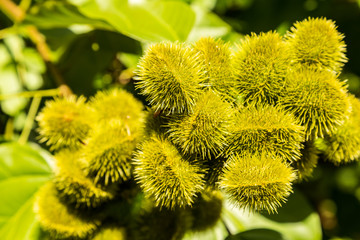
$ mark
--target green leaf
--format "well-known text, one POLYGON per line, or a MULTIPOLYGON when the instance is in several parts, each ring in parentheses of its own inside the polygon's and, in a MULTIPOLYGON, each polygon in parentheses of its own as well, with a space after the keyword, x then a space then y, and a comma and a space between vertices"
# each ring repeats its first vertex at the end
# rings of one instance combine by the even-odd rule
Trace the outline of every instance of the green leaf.
POLYGON ((282 207, 278 209, 278 214, 274 214, 272 215, 246 212, 235 207, 228 202, 226 202, 223 212, 223 220, 233 234, 247 230, 259 228, 264 228, 273 230, 278 232, 287 240, 322 240, 322 233, 320 219, 317 213, 314 212, 304 197, 300 192, 296 191, 288 199, 288 201, 282 207))
POLYGON ((168 24, 176 36, 176 40, 185 41, 187 38, 194 24, 195 18, 195 13, 191 10, 189 6, 180 2, 176 1, 169 1, 165 2, 155 2, 148 6, 151 6, 152 11, 155 15, 160 16, 163 21, 168 24))
POLYGON ((175 41, 178 40, 182 41, 186 40, 195 20, 195 15, 191 8, 186 4, 178 1, 158 1, 148 2, 141 4, 132 4, 125 1, 110 0, 98 1, 91 0, 85 1, 76 1, 72 0, 71 2, 75 4, 81 13, 90 18, 103 20, 113 26, 118 31, 123 34, 140 41, 144 41, 157 42, 165 40, 175 41))
POLYGON ((33 205, 34 195, 40 186, 50 179, 51 175, 51 169, 49 165, 49 154, 42 150, 33 146, 27 145, 22 145, 15 142, 0 144, 0 230, 0 235, 2 240, 26 239, 37 239, 40 233, 39 226, 33 211, 33 205))
POLYGON ((189 41, 195 41, 201 38, 202 37, 216 37, 214 38, 222 37, 228 34, 230 34, 232 29, 230 25, 223 21, 220 17, 208 10, 198 6, 195 5, 191 8, 195 11, 196 15, 196 21, 194 26, 188 38, 189 41))
POLYGON ((238 234, 227 237, 225 240, 265 240, 263 239, 270 240, 284 240, 284 239, 281 234, 273 230, 267 229, 253 229, 251 230, 245 231, 238 234))
MULTIPOLYGON (((10 64, 7 66, 0 67, 0 94, 8 94, 17 93, 23 91, 23 89, 21 84, 19 81, 15 66, 10 64)), ((12 99, 8 99, 1 101, 1 107, 3 112, 7 114, 12 116, 16 116, 20 111, 24 109, 27 104, 28 100, 23 98, 10 98, 12 99)), ((0 47, 2 46, 1 44, 0 47)))
POLYGON ((68 27, 75 24, 84 25, 88 25, 98 29, 105 29, 109 30, 113 29, 112 26, 101 20, 92 19, 84 16, 79 12, 75 6, 63 2, 57 1, 45 1, 43 4, 37 5, 31 8, 30 14, 27 14, 25 19, 23 23, 36 25, 39 29, 46 29, 61 28, 68 27))
POLYGON ((66 81, 73 91, 78 94, 90 95, 95 93, 94 85, 94 81, 97 74, 102 74, 114 59, 117 52, 122 52, 140 54, 141 52, 141 47, 139 42, 118 33, 100 30, 97 30, 78 36, 69 46, 66 51, 62 56, 58 64, 58 67, 66 81))

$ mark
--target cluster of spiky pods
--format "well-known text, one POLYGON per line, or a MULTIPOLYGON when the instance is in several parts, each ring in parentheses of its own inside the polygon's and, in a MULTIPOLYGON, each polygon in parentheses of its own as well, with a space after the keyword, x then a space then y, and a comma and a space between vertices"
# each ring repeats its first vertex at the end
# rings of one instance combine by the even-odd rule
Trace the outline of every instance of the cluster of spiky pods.
POLYGON ((84 97, 59 99, 49 102, 38 116, 40 136, 55 150, 55 179, 39 191, 36 203, 36 209, 41 226, 56 238, 112 239, 181 239, 187 230, 199 231, 213 226, 221 216, 223 194, 236 205, 248 210, 275 212, 292 192, 292 183, 308 178, 317 164, 319 154, 337 165, 355 160, 360 156, 360 101, 346 91, 346 83, 337 79, 346 60, 343 38, 332 21, 322 18, 298 21, 284 37, 275 32, 248 35, 233 50, 227 43, 211 38, 204 38, 190 45, 179 43, 161 43, 150 46, 140 60, 135 87, 145 96, 150 106, 147 110, 129 93, 117 89, 105 92, 100 92, 87 102, 84 97))

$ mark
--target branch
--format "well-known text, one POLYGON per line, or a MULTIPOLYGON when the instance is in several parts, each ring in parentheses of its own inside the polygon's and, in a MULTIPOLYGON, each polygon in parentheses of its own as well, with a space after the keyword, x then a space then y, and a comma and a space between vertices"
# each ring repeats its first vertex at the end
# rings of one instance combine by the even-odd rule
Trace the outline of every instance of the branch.
MULTIPOLYGON (((56 84, 58 85, 61 92, 61 95, 66 96, 72 95, 72 92, 69 86, 65 82, 58 70, 51 60, 51 52, 46 42, 45 38, 38 30, 35 26, 30 25, 26 27, 27 32, 30 39, 35 45, 37 50, 45 63, 46 63, 48 69, 54 77, 56 84)), ((22 22, 25 18, 26 14, 24 10, 18 6, 13 2, 9 0, 0 0, 0 9, 12 20, 16 23, 22 22)))
POLYGON ((39 53, 46 64, 49 70, 54 77, 55 80, 60 89, 62 95, 67 96, 68 96, 72 95, 72 92, 70 88, 65 82, 63 78, 56 67, 52 62, 51 59, 51 52, 47 44, 46 43, 45 38, 38 30, 35 26, 29 26, 28 25, 27 30, 29 37, 31 40, 36 46, 36 48, 39 53))
POLYGON ((15 22, 20 22, 24 20, 26 13, 20 8, 13 2, 9 0, 0 0, 0 8, 9 18, 15 22))

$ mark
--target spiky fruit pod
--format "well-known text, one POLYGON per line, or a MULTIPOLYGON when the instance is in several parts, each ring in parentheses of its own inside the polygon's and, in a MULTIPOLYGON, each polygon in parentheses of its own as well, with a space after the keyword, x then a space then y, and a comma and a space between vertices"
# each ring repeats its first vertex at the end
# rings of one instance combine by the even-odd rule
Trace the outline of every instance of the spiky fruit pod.
POLYGON ((217 223, 221 216, 223 200, 223 196, 221 192, 217 190, 207 190, 202 193, 191 208, 190 210, 193 217, 193 222, 191 230, 196 231, 202 231, 212 227, 217 223))
POLYGON ((324 155, 326 159, 337 165, 350 162, 358 159, 360 155, 360 101, 355 96, 351 95, 349 97, 352 107, 352 111, 349 117, 344 124, 338 127, 334 133, 325 136, 323 140, 323 144, 317 144, 317 145, 324 155))
POLYGON ((278 155, 283 159, 289 161, 295 161, 300 158, 300 150, 302 146, 301 144, 304 140, 304 134, 303 127, 301 127, 293 116, 280 108, 269 105, 258 104, 258 105, 252 104, 244 108, 240 109, 234 118, 234 122, 228 142, 229 147, 226 152, 228 156, 235 152, 247 151, 252 153, 267 152, 278 155))
POLYGON ((132 132, 120 121, 112 121, 106 124, 101 124, 92 132, 87 145, 83 150, 83 156, 88 163, 86 170, 89 176, 93 178, 95 182, 106 186, 112 183, 118 182, 119 183, 129 180, 132 176, 132 171, 131 158, 140 137, 137 133, 132 132))
POLYGON ((146 197, 154 200, 156 206, 172 209, 176 207, 183 207, 192 205, 196 197, 197 193, 203 189, 204 182, 203 179, 204 173, 200 166, 196 163, 190 163, 190 161, 181 156, 177 149, 167 140, 165 138, 154 135, 152 137, 142 143, 134 159, 134 163, 135 167, 134 172, 135 178, 144 192, 146 197))
POLYGON ((214 38, 208 37, 206 38, 202 38, 192 45, 193 48, 198 55, 198 60, 201 64, 201 71, 205 73, 205 85, 220 94, 221 96, 230 101, 233 101, 238 93, 237 92, 234 87, 235 79, 231 56, 232 54, 229 44, 224 42, 220 39, 215 40, 214 38))
POLYGON ((306 140, 313 140, 318 137, 324 137, 325 134, 330 134, 345 121, 349 114, 351 107, 344 84, 339 81, 334 74, 328 71, 324 71, 312 68, 300 68, 289 72, 286 83, 286 87, 284 90, 284 94, 279 100, 279 104, 292 113, 305 128, 305 134, 306 140))
POLYGON ((244 99, 245 103, 253 102, 257 103, 262 102, 273 104, 275 103, 283 88, 289 61, 289 57, 287 47, 282 38, 277 32, 268 32, 267 33, 253 34, 250 36, 246 36, 245 38, 238 47, 238 51, 234 55, 234 59, 233 61, 235 72, 237 79, 235 86, 237 90, 241 94, 244 99))
POLYGON ((264 154, 257 154, 253 155, 248 153, 241 156, 237 154, 235 154, 230 158, 220 182, 220 186, 229 197, 230 200, 236 205, 242 208, 252 211, 256 211, 265 210, 269 213, 277 212, 277 208, 285 201, 292 191, 292 182, 296 177, 294 172, 281 158, 264 154))
POLYGON ((193 50, 179 43, 159 43, 149 47, 139 62, 137 77, 136 87, 140 90, 141 94, 145 95, 155 111, 162 111, 167 114, 174 113, 186 113, 191 111, 200 92, 200 85, 204 78, 196 55, 193 50))
POLYGON ((167 125, 169 129, 168 131, 168 135, 172 142, 187 154, 196 155, 198 154, 202 159, 211 158, 211 155, 216 155, 223 151, 226 143, 226 138, 229 134, 229 129, 231 122, 230 120, 234 112, 234 111, 230 104, 222 101, 220 96, 211 91, 206 91, 199 99, 196 104, 192 113, 189 114, 182 117, 174 116, 170 119, 167 125))
POLYGON ((85 105, 86 98, 71 96, 67 98, 58 98, 52 101, 47 101, 45 106, 39 114, 36 119, 38 121, 39 125, 40 142, 46 142, 47 145, 51 145, 51 149, 58 149, 62 147, 66 147, 77 148, 82 145, 82 141, 87 137, 90 127, 92 115, 90 109, 85 105))
POLYGON ((146 206, 141 209, 140 213, 135 220, 135 223, 132 227, 132 234, 131 239, 138 240, 181 240, 186 232, 191 226, 191 216, 189 212, 185 209, 175 209, 177 210, 162 209, 155 207, 146 206))
POLYGON ((142 103, 138 100, 130 93, 122 89, 115 88, 107 91, 99 91, 91 100, 90 105, 91 109, 95 112, 95 122, 107 122, 113 120, 120 120, 132 130, 136 130, 142 127, 144 115, 143 111, 143 107, 142 103))
POLYGON ((337 27, 334 22, 325 18, 310 18, 310 17, 300 22, 296 22, 289 32, 285 36, 290 48, 289 49, 293 64, 299 64, 307 66, 312 66, 323 69, 328 69, 340 73, 342 67, 347 61, 345 54, 346 46, 343 40, 344 36, 337 31, 337 27))
POLYGON ((87 166, 86 162, 81 158, 81 153, 66 149, 59 152, 55 155, 55 170, 54 168, 55 176, 54 181, 55 185, 59 192, 59 194, 62 198, 66 199, 68 203, 74 203, 78 207, 97 207, 102 203, 114 198, 114 192, 104 190, 94 184, 94 182, 88 177, 83 169, 87 166))
POLYGON ((108 227, 101 227, 101 229, 95 234, 93 238, 90 239, 94 240, 126 240, 126 230, 125 228, 117 227, 114 226, 110 227, 106 226, 108 227))
POLYGON ((51 182, 49 182, 39 189, 37 194, 34 209, 37 214, 37 217, 41 225, 44 230, 48 231, 52 237, 51 239, 58 239, 73 238, 71 239, 84 238, 93 233, 101 223, 97 220, 91 219, 86 219, 78 215, 77 213, 70 209, 60 199, 58 195, 58 191, 56 190, 55 185, 51 182))
POLYGON ((304 147, 301 151, 301 158, 297 161, 292 163, 292 167, 296 170, 297 178, 296 182, 301 182, 306 180, 312 176, 313 171, 316 167, 318 163, 319 155, 318 157, 319 152, 315 145, 313 141, 308 141, 304 142, 304 147))

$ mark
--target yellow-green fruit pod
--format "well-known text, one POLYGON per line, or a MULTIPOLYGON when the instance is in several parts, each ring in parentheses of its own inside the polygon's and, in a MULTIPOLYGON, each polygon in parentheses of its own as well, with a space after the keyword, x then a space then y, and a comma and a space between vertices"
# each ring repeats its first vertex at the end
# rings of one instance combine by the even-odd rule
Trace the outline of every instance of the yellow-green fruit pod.
POLYGON ((304 147, 301 151, 301 158, 297 161, 292 163, 292 167, 296 170, 297 178, 296 182, 301 182, 306 180, 310 178, 312 175, 313 171, 316 167, 318 163, 319 155, 318 157, 319 151, 315 146, 314 142, 312 141, 307 141, 305 142, 304 143, 304 147))
POLYGON ((58 195, 58 191, 56 190, 55 185, 51 182, 49 182, 39 189, 36 198, 34 208, 35 211, 40 224, 43 229, 49 232, 52 237, 51 239, 59 239, 72 238, 70 239, 84 238, 93 233, 101 223, 97 220, 91 219, 86 219, 67 207, 60 199, 58 195))
POLYGON ((78 207, 96 207, 105 202, 115 197, 113 192, 102 189, 98 186, 96 186, 92 179, 86 176, 84 169, 88 164, 81 158, 81 154, 82 153, 66 149, 59 152, 55 155, 55 170, 54 168, 55 175, 54 182, 56 187, 59 191, 59 195, 63 198, 67 200, 68 203, 74 203, 78 207))
POLYGON ((196 231, 203 231, 212 227, 217 223, 221 216, 222 211, 223 197, 222 193, 217 190, 205 190, 194 203, 190 210, 193 218, 193 222, 191 230, 196 231))
POLYGON ((138 67, 137 79, 136 86, 149 102, 156 112, 161 110, 165 113, 186 113, 191 111, 200 92, 200 84, 204 79, 197 57, 193 50, 179 43, 172 43, 166 42, 152 45, 147 50, 144 55, 140 60, 138 67))
POLYGON ((101 227, 99 231, 95 234, 93 238, 90 239, 94 240, 126 240, 126 229, 122 227, 108 226, 104 227, 101 227))
POLYGON ((289 32, 285 36, 286 40, 289 45, 289 49, 291 56, 291 60, 293 64, 299 64, 307 66, 312 66, 318 68, 331 70, 340 73, 342 67, 347 60, 346 55, 345 57, 346 46, 343 40, 344 36, 337 31, 337 27, 334 22, 325 18, 309 18, 300 22, 296 22, 289 32))
POLYGON ((86 99, 83 97, 76 98, 74 95, 67 98, 57 98, 51 101, 47 101, 45 106, 39 114, 36 119, 38 121, 39 125, 40 142, 47 142, 47 145, 51 145, 52 149, 57 149, 63 147, 77 148, 82 145, 82 143, 87 136, 90 129, 90 125, 92 120, 92 115, 90 110, 85 103, 86 99))
POLYGON ((351 107, 346 89, 343 83, 339 81, 333 73, 312 68, 300 68, 289 72, 286 83, 286 87, 284 90, 284 94, 280 99, 279 104, 292 113, 305 128, 306 140, 313 140, 318 137, 324 137, 325 134, 330 134, 335 131, 337 127, 344 123, 349 114, 351 107))
POLYGON ((350 162, 358 159, 360 155, 360 101, 355 96, 351 95, 349 97, 352 107, 352 111, 348 119, 344 123, 344 124, 338 127, 334 133, 325 136, 324 143, 320 148, 326 159, 337 165, 350 162))
POLYGON ((107 91, 100 91, 91 99, 90 106, 94 113, 95 118, 96 122, 107 122, 113 120, 120 120, 132 130, 135 130, 142 127, 143 117, 143 107, 142 103, 138 100, 130 93, 122 89, 115 88, 107 91))
POLYGON ((256 105, 252 104, 244 108, 241 108, 234 118, 234 123, 231 129, 231 134, 228 140, 228 144, 227 155, 230 155, 234 152, 238 152, 247 151, 253 153, 264 152, 268 152, 279 156, 283 159, 289 161, 295 161, 300 158, 300 150, 302 146, 301 144, 304 140, 304 134, 303 127, 301 127, 293 116, 280 108, 269 105, 256 105))
POLYGON ((242 96, 245 102, 246 103, 253 102, 257 103, 262 102, 274 104, 281 93, 284 85, 287 70, 289 63, 289 57, 287 47, 282 38, 277 32, 268 32, 267 33, 253 34, 250 36, 246 36, 244 40, 238 45, 238 51, 235 52, 233 61, 235 72, 237 79, 235 86, 237 90, 242 96))
POLYGON ((106 124, 101 124, 94 128, 94 130, 91 135, 86 146, 83 150, 83 156, 88 163, 86 170, 91 177, 93 177, 95 182, 106 186, 112 183, 120 183, 131 179, 132 175, 132 171, 131 158, 138 142, 139 136, 138 134, 130 131, 122 122, 116 121, 112 121, 106 124))
POLYGON ((175 145, 179 146, 183 153, 199 155, 201 159, 211 158, 211 155, 218 155, 224 149, 226 142, 226 138, 229 134, 229 129, 231 122, 230 120, 234 111, 229 103, 223 102, 220 96, 211 91, 206 91, 199 99, 196 104, 192 113, 184 116, 173 116, 169 121, 167 125, 169 127, 168 134, 169 137, 175 145))
POLYGON ((220 182, 220 186, 234 204, 247 210, 254 211, 258 211, 265 210, 269 213, 277 212, 277 208, 285 201, 292 191, 292 181, 296 178, 296 174, 294 172, 281 158, 263 154, 257 154, 253 155, 248 153, 241 156, 236 154, 231 157, 225 169, 220 182))
POLYGON ((205 85, 218 93, 223 97, 229 101, 233 101, 237 94, 234 88, 235 79, 231 56, 232 54, 230 47, 228 43, 224 43, 221 39, 216 39, 209 37, 205 38, 202 38, 193 44, 192 46, 195 51, 198 55, 198 60, 201 64, 201 71, 205 73, 205 85))
POLYGON ((135 167, 134 172, 135 178, 144 192, 146 197, 153 200, 156 206, 172 209, 176 207, 183 207, 192 205, 196 197, 197 193, 203 189, 204 182, 203 180, 204 174, 199 164, 193 163, 181 156, 177 149, 166 139, 153 135, 152 137, 142 143, 134 159, 134 163, 135 167))

